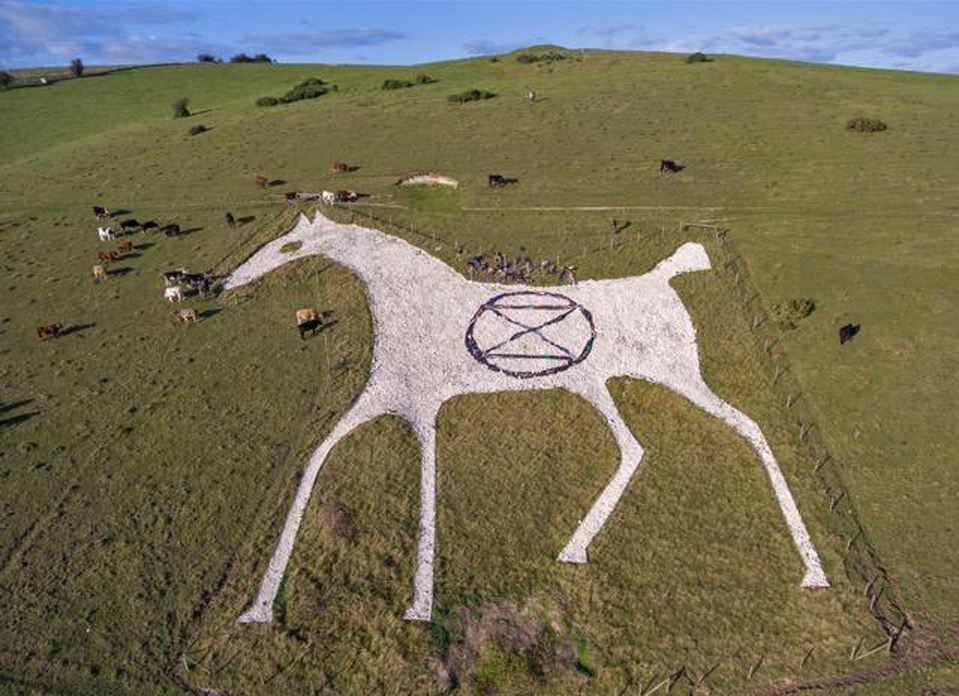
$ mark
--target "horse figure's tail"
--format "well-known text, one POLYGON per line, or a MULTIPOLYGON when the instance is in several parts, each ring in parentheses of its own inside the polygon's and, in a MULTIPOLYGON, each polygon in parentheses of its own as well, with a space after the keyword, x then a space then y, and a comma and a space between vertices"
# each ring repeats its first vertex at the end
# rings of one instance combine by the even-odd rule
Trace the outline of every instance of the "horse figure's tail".
POLYGON ((703 244, 688 242, 682 245, 669 257, 663 260, 654 268, 652 272, 668 279, 680 273, 711 269, 711 263, 703 244))

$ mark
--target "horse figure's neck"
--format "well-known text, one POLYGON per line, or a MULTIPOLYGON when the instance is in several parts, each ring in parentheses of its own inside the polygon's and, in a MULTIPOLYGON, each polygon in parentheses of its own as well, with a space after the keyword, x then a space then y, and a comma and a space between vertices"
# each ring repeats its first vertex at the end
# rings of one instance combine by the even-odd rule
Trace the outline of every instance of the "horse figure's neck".
POLYGON ((319 251, 333 260, 350 268, 370 286, 370 280, 376 278, 381 283, 385 280, 392 280, 404 285, 418 281, 433 283, 444 280, 455 280, 467 282, 463 277, 442 261, 401 239, 376 230, 355 225, 343 225, 330 220, 318 213, 307 235, 317 233, 325 237, 319 251))

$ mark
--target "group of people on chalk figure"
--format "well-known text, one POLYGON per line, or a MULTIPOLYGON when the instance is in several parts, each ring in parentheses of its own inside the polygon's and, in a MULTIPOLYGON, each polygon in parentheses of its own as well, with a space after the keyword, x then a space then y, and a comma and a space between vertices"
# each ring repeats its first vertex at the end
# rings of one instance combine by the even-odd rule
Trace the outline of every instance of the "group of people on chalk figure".
MULTIPOLYGON (((511 257, 498 250, 489 262, 483 254, 470 257, 466 263, 466 273, 472 279, 477 272, 483 274, 488 278, 496 282, 509 284, 516 283, 530 284, 532 276, 539 271, 558 277, 558 284, 577 284, 573 271, 576 267, 571 265, 560 266, 552 260, 542 260, 537 263, 530 255, 511 257)), ((461 248, 457 250, 457 256, 462 256, 465 251, 461 248)))

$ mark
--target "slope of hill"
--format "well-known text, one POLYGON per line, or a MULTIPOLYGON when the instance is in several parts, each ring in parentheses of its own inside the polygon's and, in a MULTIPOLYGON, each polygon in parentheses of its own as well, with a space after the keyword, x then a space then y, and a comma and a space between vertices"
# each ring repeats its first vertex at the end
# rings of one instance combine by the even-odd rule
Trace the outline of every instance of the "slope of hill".
MULTIPOLYGON (((558 61, 523 64, 512 55, 403 68, 311 65, 192 65, 146 68, 0 94, 0 241, 6 281, 0 319, 3 397, 0 406, 0 610, 0 685, 69 693, 165 693, 178 688, 171 674, 192 684, 267 693, 437 691, 458 674, 464 688, 499 692, 640 689, 686 667, 718 692, 803 683, 804 679, 945 660, 959 624, 954 415, 957 348, 957 137, 948 115, 959 109, 958 78, 724 57, 691 66, 675 55, 583 51, 558 61), (401 623, 416 542, 416 441, 401 421, 378 420, 344 442, 321 477, 275 627, 236 627, 230 623, 253 589, 305 457, 360 390, 369 358, 371 330, 360 283, 344 268, 317 259, 288 267, 243 295, 197 305, 207 318, 195 328, 174 326, 158 274, 175 266, 224 267, 289 222, 278 192, 349 188, 371 194, 359 205, 395 223, 427 232, 414 241, 462 268, 455 247, 575 263, 579 279, 632 275, 650 268, 683 238, 678 222, 705 219, 729 228, 767 310, 787 299, 813 298, 817 309, 789 330, 770 325, 758 333, 721 272, 676 282, 701 334, 709 383, 761 415, 837 584, 829 593, 804 594, 792 584, 795 561, 760 469, 741 442, 673 395, 647 385, 615 382, 613 392, 650 454, 589 566, 571 569, 553 563, 556 545, 613 466, 613 445, 596 415, 567 394, 473 396, 447 404, 440 421, 441 475, 439 617, 433 629, 401 623), (853 505, 912 623, 897 658, 847 659, 855 643, 883 639, 862 591, 842 570, 843 546, 796 443, 794 417, 764 369, 763 335, 786 357, 853 505), (142 237, 104 285, 90 282, 97 249, 92 204, 182 226, 180 238, 142 237), (291 326, 291 310, 307 303, 333 309, 338 323, 314 340, 300 342, 291 326), (253 103, 315 75, 338 86, 322 98, 265 108, 253 103), (398 190, 393 183, 408 172, 429 170, 459 179, 457 191, 398 190), (540 638, 522 648, 487 627, 498 619, 540 638), (75 327, 59 340, 37 343, 33 326, 56 320, 75 327), (882 134, 849 133, 844 124, 862 114, 890 124, 882 134), (412 79, 422 72, 437 81, 400 90, 380 90, 385 78, 412 79), (492 99, 451 105, 446 96, 476 88, 497 93, 492 99), (861 334, 840 348, 836 329, 847 322, 862 324, 861 334), (171 102, 189 96, 192 118, 172 119, 171 102), (657 171, 660 158, 678 159, 686 168, 673 177, 657 171), (486 186, 493 171, 519 180, 499 190, 486 186), (252 184, 258 172, 284 183, 261 191, 252 184), (348 174, 329 174, 333 158, 358 166, 348 174), (477 635, 490 643, 458 667, 477 635), (613 217, 633 223, 617 237, 609 233, 613 217), (222 224, 228 209, 244 222, 235 230, 222 224), (188 136, 198 122, 213 130, 188 136)), ((930 683, 955 686, 948 670, 930 683)))

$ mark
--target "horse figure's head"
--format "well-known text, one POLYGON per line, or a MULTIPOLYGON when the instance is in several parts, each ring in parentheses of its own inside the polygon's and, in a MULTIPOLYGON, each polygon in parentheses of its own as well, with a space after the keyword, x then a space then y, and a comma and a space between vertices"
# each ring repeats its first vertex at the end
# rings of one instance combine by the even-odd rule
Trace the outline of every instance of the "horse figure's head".
POLYGON ((297 217, 293 227, 285 234, 273 240, 260 248, 233 272, 224 282, 223 289, 230 289, 242 286, 262 276, 272 270, 291 261, 308 256, 325 253, 333 240, 337 238, 336 224, 322 224, 330 221, 318 214, 312 221, 304 214, 300 213, 297 217))

